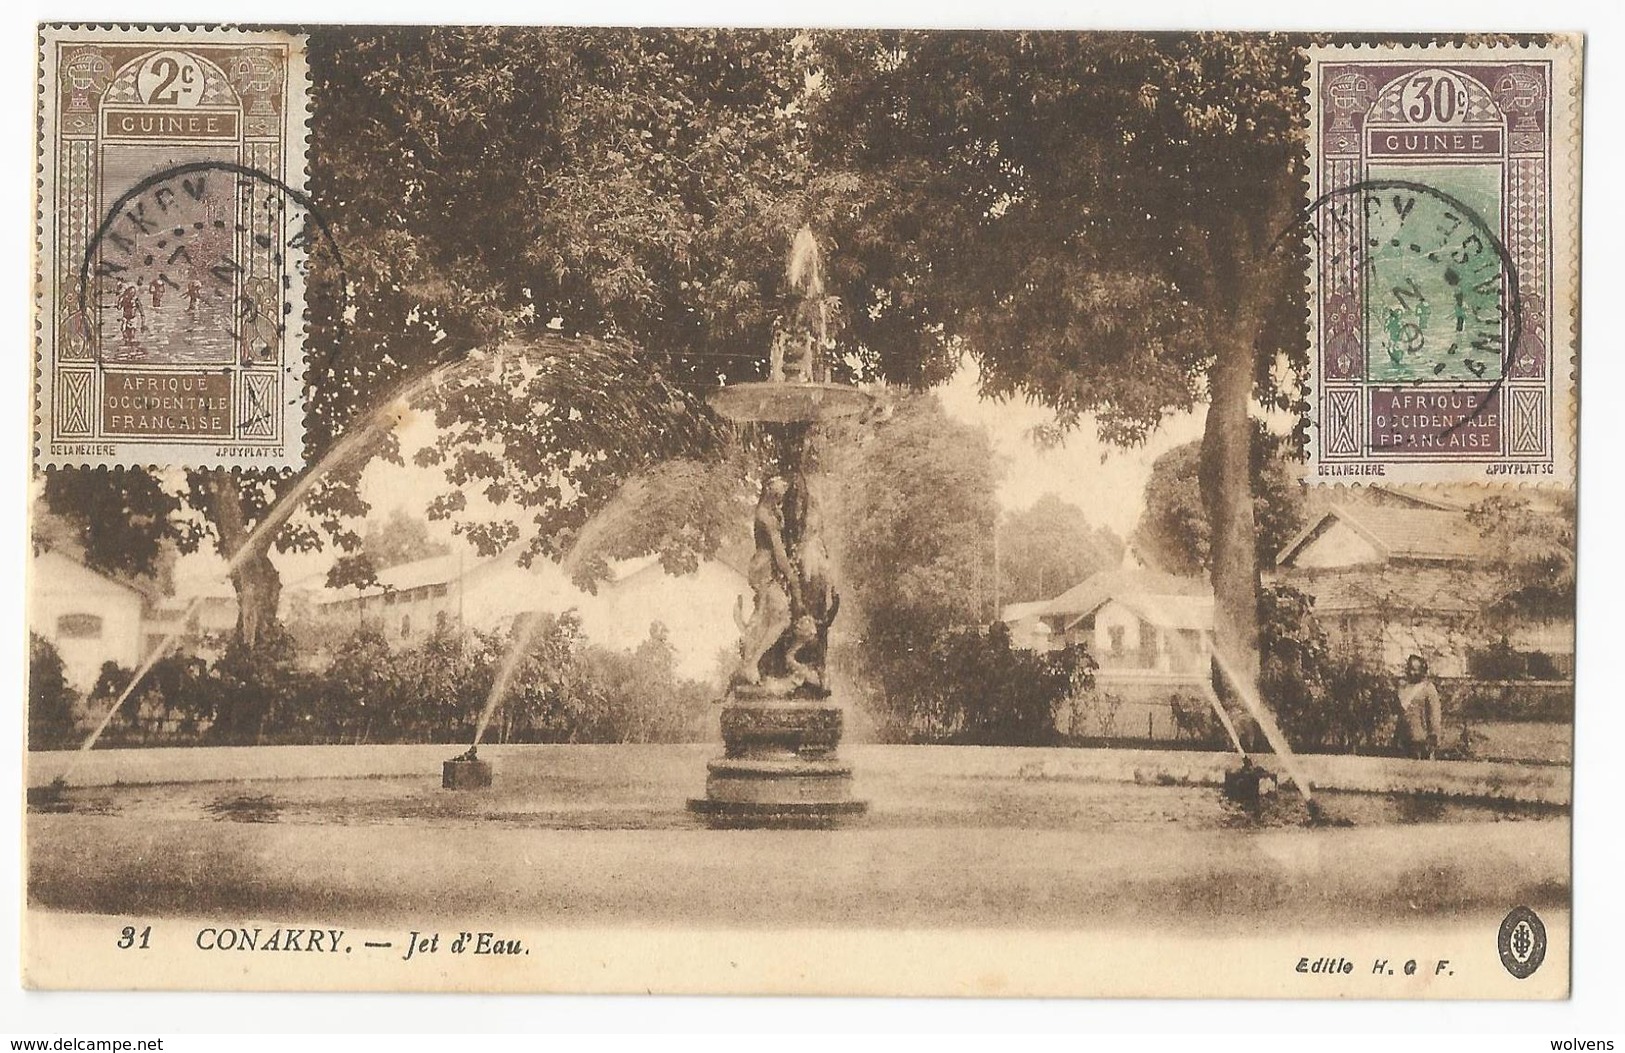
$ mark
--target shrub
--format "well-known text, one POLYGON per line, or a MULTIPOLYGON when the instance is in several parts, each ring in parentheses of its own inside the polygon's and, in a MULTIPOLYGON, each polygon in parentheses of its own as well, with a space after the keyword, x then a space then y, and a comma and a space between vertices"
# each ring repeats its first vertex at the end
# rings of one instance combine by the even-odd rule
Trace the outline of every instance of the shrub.
POLYGON ((1511 682, 1466 680, 1440 686, 1447 692, 1446 709, 1454 717, 1475 721, 1572 723, 1574 716, 1574 691, 1572 683, 1511 682))
POLYGON ((1176 730, 1175 737, 1218 748, 1228 748, 1231 744, 1227 734, 1214 712, 1211 700, 1203 695, 1190 695, 1175 693, 1170 699, 1171 716, 1176 730))
POLYGON ((1334 655, 1329 649, 1326 636, 1314 618, 1312 598, 1285 585, 1264 589, 1260 597, 1260 692, 1293 749, 1368 752, 1392 742, 1393 719, 1399 707, 1393 679, 1350 656, 1334 655))
POLYGON ((1074 646, 1042 655, 1012 646, 1007 626, 997 622, 987 630, 961 630, 942 633, 925 648, 909 653, 906 662, 890 661, 882 711, 876 716, 883 734, 892 740, 985 745, 1051 745, 1059 741, 1055 716, 1060 704, 1092 686, 1095 663, 1083 648, 1074 646))
POLYGON ((1393 743, 1395 720, 1399 711, 1396 683, 1393 677, 1358 660, 1345 658, 1332 666, 1327 684, 1328 702, 1322 731, 1312 739, 1313 746, 1342 752, 1367 753, 1384 751, 1393 743))
POLYGON ((594 690, 594 698, 600 709, 594 722, 601 741, 638 742, 685 742, 700 739, 712 698, 712 690, 702 683, 677 677, 675 649, 671 646, 665 627, 658 622, 651 625, 649 637, 633 651, 618 651, 600 647, 587 647, 582 656, 585 680, 594 690))
POLYGON ((320 693, 314 700, 315 716, 335 738, 360 743, 393 737, 401 700, 397 694, 398 672, 386 639, 375 627, 363 627, 351 634, 336 652, 322 680, 320 693))
POLYGON ((263 630, 252 646, 233 640, 211 670, 212 685, 209 694, 211 724, 206 739, 224 744, 262 743, 269 737, 276 741, 312 741, 320 737, 308 704, 315 694, 314 678, 299 667, 293 638, 281 627, 274 624, 263 630))
POLYGON ((1473 677, 1486 680, 1506 680, 1521 679, 1530 675, 1528 656, 1512 647, 1504 637, 1485 648, 1471 651, 1468 657, 1468 671, 1473 677))
POLYGON ((76 736, 74 711, 80 697, 67 682, 64 663, 58 650, 50 640, 31 632, 30 644, 28 696, 28 748, 36 750, 58 748, 71 744, 76 736))

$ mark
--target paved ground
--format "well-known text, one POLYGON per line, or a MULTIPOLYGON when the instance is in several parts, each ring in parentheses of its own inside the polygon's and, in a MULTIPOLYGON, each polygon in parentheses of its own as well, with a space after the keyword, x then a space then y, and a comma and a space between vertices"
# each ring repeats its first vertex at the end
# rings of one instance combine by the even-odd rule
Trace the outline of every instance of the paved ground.
MULTIPOLYGON (((212 910, 375 920, 474 915, 582 925, 1098 927, 1245 932, 1263 923, 1386 924, 1504 910, 1509 902, 1556 909, 1568 904, 1569 820, 1561 808, 1328 794, 1327 812, 1348 826, 1307 827, 1289 799, 1260 822, 1238 812, 1209 787, 1228 763, 1219 755, 1110 751, 861 747, 850 751, 872 814, 849 829, 830 831, 709 831, 687 817, 681 801, 701 791, 709 747, 513 747, 482 750, 497 766, 497 786, 490 792, 458 793, 438 789, 438 764, 454 750, 443 746, 110 751, 77 758, 66 812, 28 815, 30 898, 38 908, 111 914, 194 915, 212 910)), ((1307 759, 1312 781, 1383 790, 1398 784, 1448 792, 1567 800, 1567 770, 1350 758, 1307 759)), ((72 757, 31 756, 30 784, 46 783, 72 757)))

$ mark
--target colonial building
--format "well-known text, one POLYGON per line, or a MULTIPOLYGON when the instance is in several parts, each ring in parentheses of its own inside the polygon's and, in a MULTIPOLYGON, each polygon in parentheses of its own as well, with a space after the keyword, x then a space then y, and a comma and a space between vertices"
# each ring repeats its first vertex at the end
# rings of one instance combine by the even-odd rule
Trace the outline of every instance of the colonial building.
POLYGON ((648 637, 652 621, 661 621, 678 656, 680 674, 701 678, 715 673, 717 655, 738 642, 735 605, 748 591, 743 574, 728 562, 711 560, 686 575, 668 575, 654 556, 618 562, 611 567, 612 577, 590 593, 580 590, 558 566, 542 558, 522 567, 517 546, 488 560, 453 554, 402 564, 379 572, 375 586, 327 589, 323 575, 285 588, 283 617, 292 624, 308 622, 326 630, 335 645, 349 632, 364 626, 378 630, 393 647, 413 646, 439 630, 505 631, 519 614, 576 612, 590 641, 610 647, 633 647, 648 637))
POLYGON ((1098 573, 1049 600, 1010 605, 1002 612, 1015 645, 1042 652, 1081 643, 1098 664, 1090 697, 1085 711, 1057 714, 1062 732, 1104 738, 1169 739, 1181 737, 1189 720, 1188 709, 1205 709, 1211 676, 1212 594, 1204 580, 1168 575, 1134 565, 1098 573))
POLYGON ((62 658, 68 682, 82 692, 92 688, 104 664, 110 660, 127 668, 135 666, 144 655, 144 618, 149 596, 134 586, 92 570, 67 555, 53 550, 36 555, 32 568, 29 623, 33 631, 51 641, 62 658))
POLYGON ((1545 657, 1556 676, 1573 675, 1574 618, 1541 618, 1509 612, 1502 602, 1511 586, 1497 559, 1499 543, 1476 528, 1463 510, 1441 503, 1431 507, 1369 500, 1362 504, 1335 505, 1318 514, 1278 555, 1274 579, 1313 598, 1315 615, 1334 645, 1397 673, 1410 653, 1424 656, 1437 677, 1473 676, 1474 655, 1495 645, 1545 657))
POLYGON ((1002 614, 1017 645, 1043 651, 1083 643, 1103 669, 1123 673, 1187 672, 1206 668, 1214 605, 1208 585, 1199 579, 1179 577, 1135 566, 1099 572, 1050 600, 1010 605, 1002 614))

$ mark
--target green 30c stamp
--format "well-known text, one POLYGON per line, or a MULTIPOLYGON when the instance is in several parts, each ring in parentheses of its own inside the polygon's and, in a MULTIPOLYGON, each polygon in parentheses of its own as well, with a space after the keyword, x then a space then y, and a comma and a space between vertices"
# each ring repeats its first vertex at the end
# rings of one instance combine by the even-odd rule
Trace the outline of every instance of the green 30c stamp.
POLYGON ((1308 231, 1311 262, 1311 480, 1328 483, 1378 477, 1397 482, 1573 482, 1576 396, 1577 208, 1574 56, 1566 46, 1476 48, 1391 46, 1315 48, 1310 50, 1310 201, 1308 231))

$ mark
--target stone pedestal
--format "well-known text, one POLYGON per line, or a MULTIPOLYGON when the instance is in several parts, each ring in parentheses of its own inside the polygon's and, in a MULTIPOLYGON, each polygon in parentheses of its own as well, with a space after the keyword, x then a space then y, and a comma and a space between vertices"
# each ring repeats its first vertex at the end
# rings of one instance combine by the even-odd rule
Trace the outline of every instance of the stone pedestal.
POLYGON ((443 762, 443 788, 457 790, 486 788, 492 785, 492 768, 490 762, 464 756, 460 756, 443 762))
POLYGON ((721 719, 725 756, 708 763, 707 797, 689 800, 688 807, 716 828, 765 827, 828 827, 841 819, 862 814, 868 805, 851 797, 852 769, 836 757, 844 720, 840 707, 821 701, 762 701, 733 699, 724 706, 721 719))

